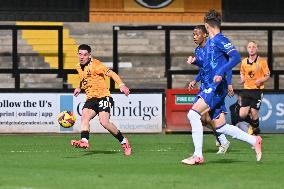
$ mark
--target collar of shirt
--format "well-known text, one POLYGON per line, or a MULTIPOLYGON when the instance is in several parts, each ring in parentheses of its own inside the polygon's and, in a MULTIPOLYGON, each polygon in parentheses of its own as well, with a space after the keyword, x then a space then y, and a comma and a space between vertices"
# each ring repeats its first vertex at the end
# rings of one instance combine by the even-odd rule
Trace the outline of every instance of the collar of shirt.
POLYGON ((249 56, 247 59, 247 64, 253 65, 251 64, 256 63, 259 56, 257 55, 254 61, 250 62, 249 60, 249 56))
POLYGON ((85 64, 80 64, 82 70, 84 71, 84 68, 89 65, 91 65, 91 64, 93 60, 91 57, 88 62, 85 64))

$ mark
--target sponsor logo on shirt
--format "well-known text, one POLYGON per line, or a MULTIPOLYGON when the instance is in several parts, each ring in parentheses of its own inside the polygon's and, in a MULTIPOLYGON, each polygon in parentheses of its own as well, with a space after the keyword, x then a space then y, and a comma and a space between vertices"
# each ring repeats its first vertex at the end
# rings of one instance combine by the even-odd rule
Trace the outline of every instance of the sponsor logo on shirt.
POLYGON ((226 43, 228 44, 224 44, 224 48, 227 49, 233 48, 233 44, 231 43, 226 43))

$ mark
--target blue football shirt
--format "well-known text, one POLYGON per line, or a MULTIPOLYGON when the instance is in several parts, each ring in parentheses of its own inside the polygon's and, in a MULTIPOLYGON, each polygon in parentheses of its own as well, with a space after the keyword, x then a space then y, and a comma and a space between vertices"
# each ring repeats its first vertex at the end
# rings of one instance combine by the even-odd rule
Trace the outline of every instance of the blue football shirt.
MULTIPOLYGON (((221 33, 216 34, 212 39, 208 39, 205 46, 205 55, 204 53, 205 58, 203 60, 204 64, 203 65, 205 75, 204 76, 204 82, 205 88, 206 88, 210 87, 213 82, 214 75, 218 75, 218 71, 226 64, 228 64, 229 59, 229 55, 228 54, 233 51, 237 51, 233 44, 229 41, 230 40, 221 33)), ((225 83, 229 83, 227 81, 227 74, 223 75, 220 76, 222 76, 225 83)), ((226 70, 226 73, 231 72, 231 68, 230 70, 226 70)))

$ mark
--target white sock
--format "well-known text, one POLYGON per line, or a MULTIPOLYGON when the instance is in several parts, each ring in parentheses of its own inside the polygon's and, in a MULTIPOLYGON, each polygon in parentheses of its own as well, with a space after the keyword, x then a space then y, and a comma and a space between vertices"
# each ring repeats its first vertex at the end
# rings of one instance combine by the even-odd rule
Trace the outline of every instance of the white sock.
POLYGON ((84 138, 80 139, 84 142, 88 143, 88 139, 84 138))
POLYGON ((234 138, 244 141, 254 146, 256 143, 256 137, 248 134, 237 127, 232 125, 226 124, 220 127, 221 128, 216 129, 216 131, 233 137, 234 138))
POLYGON ((192 129, 192 136, 194 147, 195 147, 194 154, 195 155, 199 157, 203 157, 202 153, 203 137, 203 130, 202 123, 200 118, 201 118, 200 114, 193 110, 190 110, 187 115, 188 118, 190 122, 192 129))
POLYGON ((229 142, 224 134, 220 134, 218 137, 219 141, 220 141, 221 145, 225 145, 229 143, 229 142))
POLYGON ((239 124, 238 122, 236 126, 238 127, 245 132, 248 132, 249 127, 249 123, 245 122, 239 122, 239 124))

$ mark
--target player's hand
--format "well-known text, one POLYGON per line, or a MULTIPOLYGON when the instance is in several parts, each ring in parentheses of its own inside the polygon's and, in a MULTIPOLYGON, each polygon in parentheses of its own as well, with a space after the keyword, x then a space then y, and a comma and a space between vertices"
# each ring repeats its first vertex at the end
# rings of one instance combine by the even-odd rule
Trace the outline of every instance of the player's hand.
POLYGON ((222 81, 222 76, 216 75, 215 75, 213 79, 213 82, 217 83, 222 81))
POLYGON ((191 64, 196 61, 196 57, 189 56, 187 60, 187 63, 190 64, 191 64))
POLYGON ((122 92, 127 96, 128 96, 130 92, 129 88, 124 85, 121 85, 120 88, 121 93, 122 92))
POLYGON ((232 97, 234 94, 233 86, 232 85, 228 85, 228 93, 229 97, 232 97))
POLYGON ((259 87, 263 84, 262 83, 260 80, 256 80, 255 83, 256 86, 259 87))
POLYGON ((194 80, 190 82, 188 86, 189 91, 190 90, 194 88, 196 84, 196 81, 194 80))
POLYGON ((81 90, 81 89, 82 88, 79 87, 75 88, 73 95, 76 97, 80 94, 81 90))

